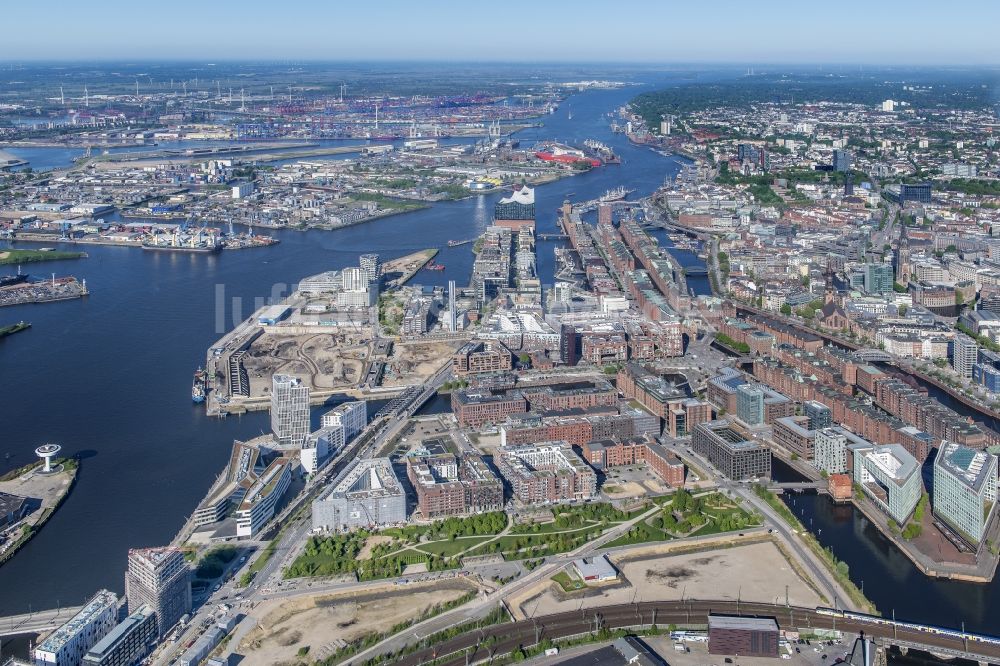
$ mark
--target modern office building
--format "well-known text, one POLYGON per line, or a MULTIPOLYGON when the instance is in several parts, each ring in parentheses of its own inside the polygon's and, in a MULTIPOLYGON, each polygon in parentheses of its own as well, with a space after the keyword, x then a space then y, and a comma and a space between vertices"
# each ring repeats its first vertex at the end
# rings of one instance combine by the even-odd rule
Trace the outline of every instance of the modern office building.
POLYGON ((862 447, 871 447, 872 443, 839 426, 831 426, 816 431, 814 442, 814 463, 816 468, 829 474, 839 474, 851 472, 848 462, 848 445, 856 445, 862 447))
POLYGON ((920 467, 914 457, 899 444, 871 445, 873 446, 855 445, 850 446, 854 461, 854 481, 874 503, 901 526, 907 521, 920 499, 922 488, 920 473, 920 467))
POLYGON ((310 389, 302 383, 300 379, 291 375, 275 374, 272 379, 271 412, 271 423, 272 431, 280 446, 293 447, 300 447, 310 431, 310 389))
POLYGON ((406 500, 403 488, 396 476, 389 458, 355 459, 313 503, 312 520, 314 529, 339 531, 362 527, 383 526, 400 523, 406 521, 406 500))
POLYGON ((372 253, 360 255, 359 262, 360 269, 364 272, 369 282, 375 282, 379 280, 381 276, 382 267, 379 255, 372 253))
POLYGON ((973 368, 978 360, 978 355, 979 347, 976 341, 972 338, 959 332, 953 340, 952 355, 952 364, 955 371, 963 377, 970 378, 973 376, 973 368))
POLYGON ((338 425, 342 426, 344 430, 344 441, 349 442, 368 425, 367 401, 362 400, 343 403, 321 416, 321 424, 322 428, 338 425))
POLYGON ((771 451, 758 443, 748 441, 730 427, 730 423, 725 420, 717 420, 700 424, 694 428, 692 436, 692 449, 707 459, 728 478, 735 480, 758 478, 769 479, 771 475, 771 451))
POLYGON ((574 500, 586 500, 594 498, 597 493, 597 476, 588 464, 575 453, 570 445, 564 442, 548 442, 533 445, 499 448, 496 463, 502 476, 510 483, 515 498, 527 505, 574 500))
POLYGON ((764 404, 765 394, 763 388, 758 384, 741 384, 736 390, 736 399, 737 403, 736 416, 744 423, 751 426, 763 424, 765 419, 764 410, 764 404))
POLYGON ((820 430, 832 426, 832 413, 830 408, 826 405, 820 402, 813 400, 806 400, 802 404, 804 414, 808 419, 808 430, 820 430))
POLYGON ((156 615, 158 636, 162 637, 186 614, 192 610, 191 573, 181 549, 173 547, 161 547, 129 550, 127 570, 125 577, 125 589, 129 609, 134 611, 147 604, 156 615))
POLYGON ((502 372, 511 370, 513 366, 514 356, 510 349, 499 340, 471 340, 456 351, 452 358, 452 366, 454 374, 461 376, 472 374, 502 372))
POLYGON ((841 172, 847 172, 851 170, 853 156, 851 152, 843 149, 836 149, 833 151, 832 166, 834 171, 841 172))
POLYGON ((457 332, 457 327, 456 294, 457 288, 455 280, 449 280, 448 287, 448 306, 447 327, 449 332, 457 332))
POLYGON ((864 290, 870 294, 880 294, 891 293, 893 290, 893 268, 891 264, 881 263, 869 263, 865 265, 864 280, 864 290))
POLYGON ((34 648, 32 656, 35 666, 76 666, 81 663, 87 652, 115 627, 118 615, 118 596, 107 590, 101 590, 77 613, 34 648))
POLYGON ((290 485, 291 479, 291 461, 287 458, 279 457, 271 462, 260 474, 257 479, 245 494, 235 513, 236 525, 236 536, 241 537, 250 537, 256 535, 273 516, 278 503, 290 485))
POLYGON ((84 657, 82 663, 86 666, 135 666, 154 649, 158 638, 158 632, 155 613, 149 605, 143 605, 130 614, 126 619, 116 626, 90 649, 84 657))
POLYGON ((899 194, 899 202, 904 205, 906 202, 931 203, 932 199, 932 185, 929 183, 921 184, 904 184, 900 185, 899 194))
POLYGON ((977 451, 944 439, 938 447, 933 466, 933 487, 932 506, 934 515, 958 534, 961 538, 976 550, 982 542, 993 515, 997 497, 997 457, 985 451, 977 451))
POLYGON ((335 455, 345 446, 345 428, 341 425, 330 425, 308 435, 300 453, 300 460, 304 471, 309 474, 313 474, 329 460, 331 456, 335 455))

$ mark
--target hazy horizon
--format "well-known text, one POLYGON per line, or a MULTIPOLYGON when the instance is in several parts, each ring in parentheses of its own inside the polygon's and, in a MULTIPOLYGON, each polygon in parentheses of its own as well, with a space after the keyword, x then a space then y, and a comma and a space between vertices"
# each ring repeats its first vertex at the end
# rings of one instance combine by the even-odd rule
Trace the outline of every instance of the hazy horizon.
POLYGON ((5 6, 7 31, 0 45, 0 62, 161 61, 438 62, 671 65, 681 64, 760 65, 989 66, 1000 64, 1000 44, 990 33, 1000 15, 1000 5, 978 0, 959 0, 932 11, 914 3, 843 0, 817 11, 788 0, 752 4, 725 0, 707 5, 631 1, 609 5, 595 1, 535 3, 513 0, 501 5, 457 5, 436 0, 413 3, 389 0, 375 6, 313 5, 302 3, 275 4, 251 0, 238 6, 177 0, 155 15, 122 0, 85 5, 58 0, 45 4, 45 13, 60 18, 40 25, 38 6, 25 3, 5 6))

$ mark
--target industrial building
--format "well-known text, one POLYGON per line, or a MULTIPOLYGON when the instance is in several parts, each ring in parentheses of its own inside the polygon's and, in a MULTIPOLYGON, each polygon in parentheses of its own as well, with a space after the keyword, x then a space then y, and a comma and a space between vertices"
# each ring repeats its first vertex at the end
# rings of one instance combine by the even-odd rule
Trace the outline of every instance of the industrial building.
POLYGON ((393 469, 389 458, 375 458, 354 460, 313 503, 312 516, 313 528, 325 530, 347 530, 362 527, 379 527, 406 522, 406 506, 405 493, 393 469))
POLYGON ((707 459, 728 478, 738 480, 758 478, 769 479, 771 475, 771 451, 758 443, 749 441, 730 427, 730 423, 725 420, 717 420, 700 424, 692 432, 692 449, 707 459))
POLYGON ((499 449, 496 461, 497 466, 504 478, 510 483, 515 498, 526 505, 555 502, 593 499, 597 494, 597 477, 593 470, 572 449, 566 442, 549 442, 535 445, 519 446, 499 449))
POLYGON ((730 616, 708 615, 708 653, 716 655, 738 655, 744 657, 763 657, 778 658, 780 636, 778 626, 774 618, 753 618, 730 616))
POLYGON ((584 581, 605 582, 618 579, 618 573, 614 566, 609 562, 606 555, 599 555, 589 558, 580 558, 573 561, 573 566, 580 578, 584 581))
POLYGON ((868 498, 901 526, 907 521, 919 501, 922 489, 920 474, 920 467, 914 457, 900 444, 871 445, 873 446, 854 445, 850 446, 854 462, 854 482, 860 486, 868 498))
POLYGON ((35 666, 60 666, 80 664, 88 651, 113 629, 117 622, 118 612, 118 596, 107 590, 101 590, 78 612, 34 648, 32 656, 35 666))
POLYGON ((180 619, 192 610, 191 572, 184 558, 184 551, 174 547, 161 547, 129 550, 128 566, 125 576, 125 590, 129 609, 137 610, 144 606, 150 607, 156 616, 158 637, 165 635, 180 619))
POLYGON ((435 455, 407 457, 407 474, 417 493, 418 507, 422 518, 427 520, 467 514, 501 510, 504 503, 502 482, 494 474, 479 455, 468 453, 459 458, 449 452, 435 455))
POLYGON ((116 626, 90 649, 84 657, 82 663, 86 666, 132 666, 138 663, 155 648, 158 636, 156 614, 150 606, 142 605, 116 626))
POLYGON ((343 403, 321 416, 321 427, 325 428, 330 426, 339 425, 344 428, 344 436, 345 442, 349 442, 368 425, 367 401, 362 400, 343 403))
POLYGON ((958 534, 960 538, 975 550, 980 546, 993 516, 997 497, 997 457, 985 451, 978 451, 944 440, 938 447, 933 466, 933 489, 932 504, 933 514, 958 534))
POLYGON ((299 378, 289 375, 275 374, 272 378, 271 411, 270 411, 272 431, 280 446, 300 448, 310 430, 310 411, 309 407, 310 393, 309 387, 303 384, 299 378))

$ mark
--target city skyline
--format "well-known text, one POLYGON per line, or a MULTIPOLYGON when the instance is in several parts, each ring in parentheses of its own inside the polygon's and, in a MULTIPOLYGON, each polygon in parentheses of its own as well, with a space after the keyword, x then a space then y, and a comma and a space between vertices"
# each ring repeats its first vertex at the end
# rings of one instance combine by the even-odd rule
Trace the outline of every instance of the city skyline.
MULTIPOLYGON (((896 2, 874 4, 851 0, 839 3, 819 20, 788 0, 777 0, 762 6, 726 1, 708 15, 702 6, 628 1, 613 8, 595 1, 542 4, 513 0, 500 9, 464 6, 460 12, 438 0, 414 6, 391 0, 376 7, 336 5, 325 7, 299 3, 275 12, 269 4, 251 1, 240 6, 198 4, 183 0, 150 22, 134 23, 133 7, 117 0, 101 3, 104 11, 96 15, 90 6, 54 2, 62 21, 46 25, 44 41, 29 30, 10 31, 0 48, 0 62, 176 59, 359 61, 687 63, 991 65, 1000 63, 1000 46, 991 38, 990 28, 1000 11, 995 4, 973 0, 952 3, 947 13, 937 12, 932 22, 913 7, 896 2), (95 32, 110 33, 114 39, 94 39, 95 32), (342 31, 339 26, 360 27, 342 31)), ((32 26, 39 18, 26 4, 5 8, 8 25, 32 26)))

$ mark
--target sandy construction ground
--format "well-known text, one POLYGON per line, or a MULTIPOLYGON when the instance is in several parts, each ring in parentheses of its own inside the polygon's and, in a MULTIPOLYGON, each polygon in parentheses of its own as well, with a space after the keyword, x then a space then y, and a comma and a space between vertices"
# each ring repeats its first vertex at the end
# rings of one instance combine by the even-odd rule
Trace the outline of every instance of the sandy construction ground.
POLYGON ((387 369, 382 386, 392 386, 414 385, 422 383, 432 376, 446 360, 450 359, 454 352, 463 345, 463 340, 451 341, 403 342, 395 343, 392 355, 387 364, 387 369))
POLYGON ((670 555, 663 544, 636 548, 610 556, 620 573, 619 584, 606 584, 568 595, 562 593, 556 584, 541 583, 509 601, 512 608, 516 603, 524 613, 542 615, 579 609, 582 599, 583 607, 627 603, 639 601, 694 599, 737 599, 764 602, 784 601, 787 586, 790 604, 812 607, 823 604, 822 600, 797 574, 774 543, 766 541, 693 553, 670 555))
POLYGON ((272 375, 276 373, 291 374, 299 377, 312 388, 319 390, 354 386, 361 380, 365 362, 371 352, 370 343, 359 334, 339 332, 308 335, 264 335, 252 344, 249 354, 243 358, 250 380, 252 396, 269 396, 272 375))
POLYGON ((462 578, 423 584, 369 588, 362 592, 305 596, 289 600, 266 601, 248 613, 258 621, 258 626, 245 636, 236 650, 246 657, 240 662, 242 666, 275 666, 295 664, 303 660, 296 657, 297 650, 309 645, 307 661, 312 662, 332 654, 337 648, 338 639, 349 642, 369 633, 385 630, 402 621, 416 616, 434 605, 456 599, 477 587, 462 578))

